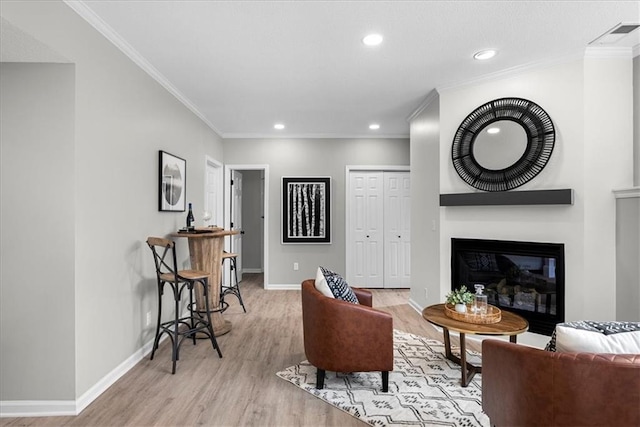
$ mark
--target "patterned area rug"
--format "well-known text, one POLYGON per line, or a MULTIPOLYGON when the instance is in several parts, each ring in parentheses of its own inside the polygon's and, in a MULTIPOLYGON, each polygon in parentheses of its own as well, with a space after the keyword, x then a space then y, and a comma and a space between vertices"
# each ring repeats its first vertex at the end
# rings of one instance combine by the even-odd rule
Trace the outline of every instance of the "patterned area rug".
MULTIPOLYGON (((381 393, 381 373, 355 373, 347 374, 327 372, 323 391, 315 389, 316 369, 306 361, 277 373, 280 378, 284 379, 336 407, 373 426, 448 426, 455 427, 490 426, 489 418, 481 410, 481 376, 477 374, 466 389, 460 386, 461 371, 459 366, 445 358, 444 344, 438 341, 394 330, 394 368, 389 377, 389 393, 381 393)), ((479 355, 470 353, 466 360, 476 365, 480 364, 479 355)))

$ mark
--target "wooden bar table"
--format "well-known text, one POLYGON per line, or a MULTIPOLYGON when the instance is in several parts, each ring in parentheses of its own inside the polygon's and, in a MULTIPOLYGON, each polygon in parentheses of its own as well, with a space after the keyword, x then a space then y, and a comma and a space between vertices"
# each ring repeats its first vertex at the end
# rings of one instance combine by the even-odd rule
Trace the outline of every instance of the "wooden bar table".
MULTIPOLYGON (((212 311, 211 316, 212 325, 215 336, 219 336, 228 333, 231 329, 231 323, 223 318, 220 305, 220 295, 222 256, 224 245, 224 237, 231 235, 238 234, 239 230, 225 230, 220 228, 209 227, 196 228, 195 232, 178 232, 170 234, 173 237, 188 238, 191 268, 211 273, 208 278, 210 299, 209 306, 212 311)), ((196 292, 196 304, 198 308, 204 310, 205 306, 203 296, 201 291, 196 292)))

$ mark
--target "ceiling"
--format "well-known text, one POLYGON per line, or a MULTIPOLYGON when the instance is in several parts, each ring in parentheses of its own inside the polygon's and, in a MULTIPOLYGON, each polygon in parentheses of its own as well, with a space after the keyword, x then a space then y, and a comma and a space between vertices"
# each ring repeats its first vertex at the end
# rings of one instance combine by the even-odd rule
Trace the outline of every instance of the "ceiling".
MULTIPOLYGON (((640 23, 640 1, 218 1, 103 1, 65 2, 104 34, 224 137, 407 137, 409 132, 408 117, 420 106, 431 91, 485 78, 495 74, 583 56, 590 42, 620 23, 640 23), (493 59, 481 62, 471 58, 475 51, 493 47, 500 52, 493 59), (376 47, 367 47, 360 40, 371 32, 383 34, 384 42, 376 47), (281 131, 273 128, 278 121, 286 126, 281 131), (378 123, 381 129, 369 130, 370 123, 378 123)), ((635 30, 612 46, 638 55, 640 45, 640 30, 635 30)))

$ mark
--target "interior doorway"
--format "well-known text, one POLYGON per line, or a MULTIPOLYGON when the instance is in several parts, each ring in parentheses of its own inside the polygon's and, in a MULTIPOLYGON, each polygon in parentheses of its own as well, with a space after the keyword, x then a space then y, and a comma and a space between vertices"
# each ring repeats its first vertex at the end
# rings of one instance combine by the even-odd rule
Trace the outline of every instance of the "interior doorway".
MULTIPOLYGON (((238 229, 240 233, 225 239, 225 251, 238 253, 238 274, 239 280, 243 271, 247 273, 257 273, 262 272, 264 277, 264 288, 268 288, 268 235, 269 177, 268 165, 225 165, 224 182, 224 225, 225 229, 238 229)), ((229 274, 228 267, 225 266, 225 278, 229 274)))

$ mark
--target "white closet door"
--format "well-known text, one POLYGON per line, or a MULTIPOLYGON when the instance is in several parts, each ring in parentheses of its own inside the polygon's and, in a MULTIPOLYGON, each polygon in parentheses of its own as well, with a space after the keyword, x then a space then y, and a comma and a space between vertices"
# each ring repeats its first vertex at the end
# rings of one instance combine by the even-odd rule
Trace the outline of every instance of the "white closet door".
POLYGON ((410 174, 406 172, 384 172, 384 288, 404 288, 410 286, 410 174))
POLYGON ((383 260, 384 256, 383 243, 384 236, 383 229, 383 172, 351 172, 349 181, 350 189, 349 221, 350 225, 348 252, 347 281, 355 287, 380 288, 384 286, 384 269, 383 260))

